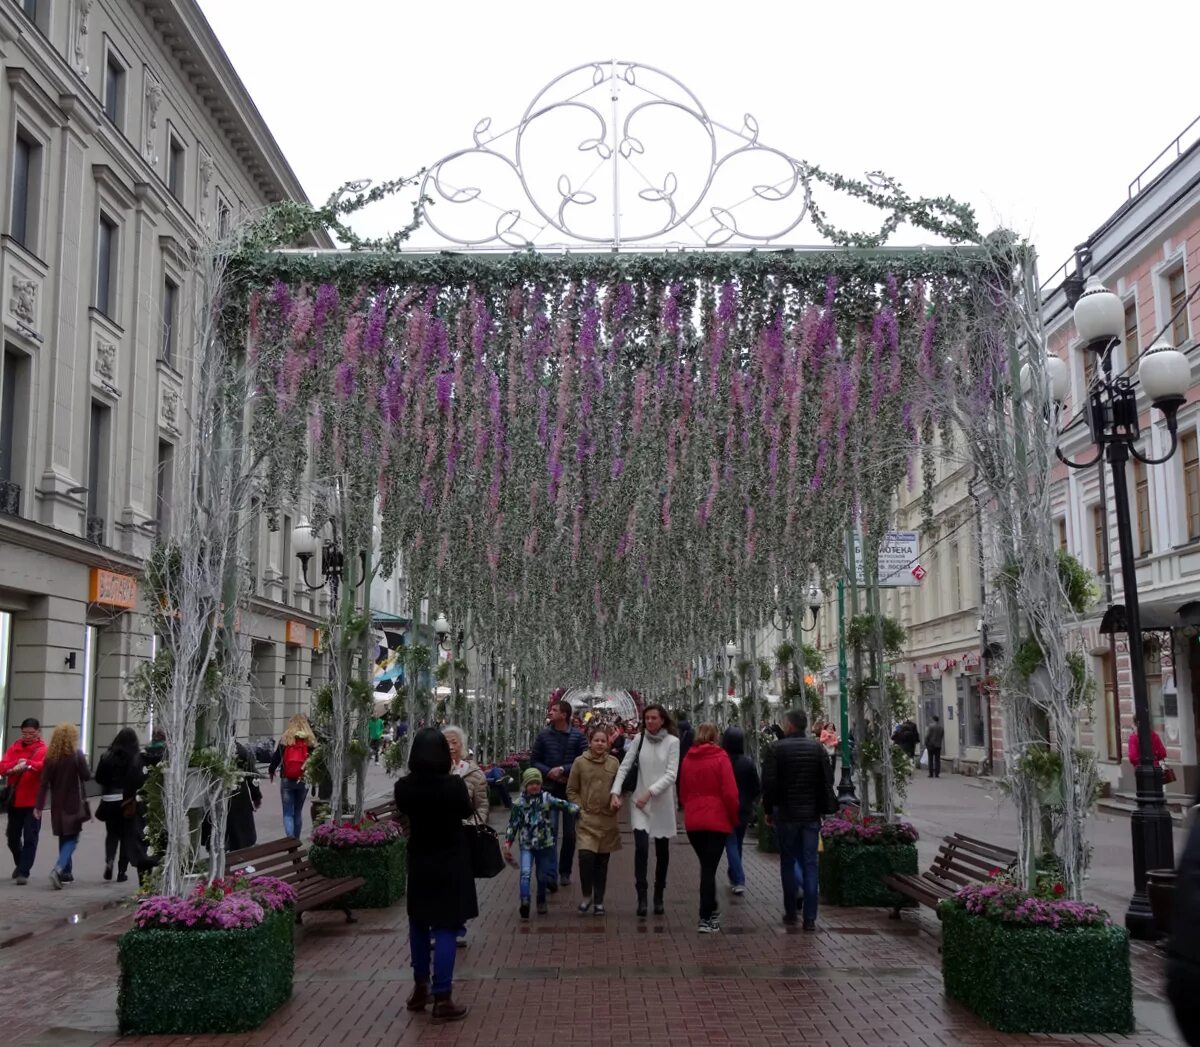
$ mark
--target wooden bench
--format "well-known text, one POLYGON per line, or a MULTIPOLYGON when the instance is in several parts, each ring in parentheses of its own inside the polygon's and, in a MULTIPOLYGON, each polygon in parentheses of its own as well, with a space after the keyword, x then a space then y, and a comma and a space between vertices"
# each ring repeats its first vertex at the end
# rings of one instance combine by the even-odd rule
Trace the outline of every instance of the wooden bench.
POLYGON ((365 808, 363 812, 364 818, 374 821, 384 821, 396 819, 398 813, 395 801, 394 799, 389 799, 369 808, 365 808))
MULTIPOLYGON (((918 875, 892 873, 882 878, 883 882, 896 892, 936 910, 940 901, 952 896, 962 887, 972 883, 988 882, 994 869, 1007 870, 1017 861, 1017 852, 978 839, 955 833, 944 838, 939 847, 938 854, 929 869, 918 875)), ((893 918, 899 918, 900 907, 896 906, 892 914, 893 918)))
MULTIPOLYGON (((232 852, 227 857, 228 873, 241 873, 275 877, 290 885, 296 892, 297 922, 301 922, 303 913, 345 896, 365 884, 365 880, 359 876, 333 879, 323 876, 311 863, 306 850, 299 840, 289 837, 232 852)), ((342 908, 348 922, 357 922, 347 905, 342 908)))

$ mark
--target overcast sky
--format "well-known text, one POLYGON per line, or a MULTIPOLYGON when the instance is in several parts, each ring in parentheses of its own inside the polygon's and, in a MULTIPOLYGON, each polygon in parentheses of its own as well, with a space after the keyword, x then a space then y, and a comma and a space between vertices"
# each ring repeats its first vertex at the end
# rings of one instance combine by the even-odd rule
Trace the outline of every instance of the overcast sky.
MULTIPOLYGON (((745 0, 717 5, 615 0, 596 5, 518 1, 417 4, 383 0, 337 5, 325 0, 200 0, 200 5, 312 200, 323 200, 336 185, 355 177, 385 179, 414 171, 471 142, 471 131, 482 116, 508 128, 547 82, 574 65, 613 58, 655 65, 686 83, 715 119, 737 127, 747 111, 759 122, 762 142, 851 177, 879 168, 898 178, 912 195, 952 195, 973 205, 984 229, 1008 224, 1038 244, 1043 277, 1056 270, 1072 249, 1126 199, 1130 181, 1200 113, 1200 80, 1189 74, 1189 55, 1200 35, 1200 3, 1178 0, 1108 12, 1105 4, 1050 1, 991 4, 913 2, 769 3, 745 0)), ((398 223, 404 215, 394 210, 359 224, 371 234, 398 223)), ((810 228, 791 233, 792 243, 818 243, 810 228)))

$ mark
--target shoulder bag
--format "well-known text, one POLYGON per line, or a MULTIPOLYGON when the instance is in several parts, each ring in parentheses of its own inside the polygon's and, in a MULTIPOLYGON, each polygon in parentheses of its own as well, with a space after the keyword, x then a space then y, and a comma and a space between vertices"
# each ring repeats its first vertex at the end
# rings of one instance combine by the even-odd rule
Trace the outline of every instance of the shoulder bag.
POLYGON ((636 744, 637 748, 635 757, 628 773, 622 783, 621 790, 622 793, 631 793, 636 790, 638 782, 641 747, 644 742, 644 730, 639 735, 636 744))
POLYGON ((5 781, 4 785, 0 785, 0 814, 7 814, 11 807, 15 789, 5 781))
POLYGON ((504 869, 505 864, 497 833, 476 815, 474 821, 466 826, 470 847, 472 873, 474 878, 493 878, 504 869))

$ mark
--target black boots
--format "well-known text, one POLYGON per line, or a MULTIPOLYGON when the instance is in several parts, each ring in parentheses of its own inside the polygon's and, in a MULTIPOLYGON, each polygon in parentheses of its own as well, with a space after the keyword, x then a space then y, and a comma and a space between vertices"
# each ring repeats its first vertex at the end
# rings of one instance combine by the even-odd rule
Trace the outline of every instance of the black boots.
POLYGON ((432 1023, 444 1023, 462 1020, 468 1014, 468 1008, 454 1003, 451 997, 451 993, 436 993, 434 997, 432 1016, 432 1023))
POLYGON ((660 887, 656 887, 654 892, 653 909, 654 915, 663 915, 665 911, 663 898, 664 888, 660 887))
POLYGON ((636 915, 640 918, 645 918, 648 910, 647 905, 647 893, 644 887, 637 890, 637 904, 636 915))
POLYGON ((413 991, 406 1002, 407 1011, 414 1012, 424 1011, 431 998, 428 982, 416 982, 413 991))

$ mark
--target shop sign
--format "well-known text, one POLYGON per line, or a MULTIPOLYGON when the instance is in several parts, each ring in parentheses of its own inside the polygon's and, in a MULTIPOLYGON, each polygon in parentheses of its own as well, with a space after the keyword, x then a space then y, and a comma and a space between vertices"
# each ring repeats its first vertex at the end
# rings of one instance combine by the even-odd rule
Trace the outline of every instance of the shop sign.
POLYGON ((307 643, 307 628, 303 623, 290 620, 286 624, 286 634, 285 636, 286 644, 290 646, 305 646, 307 643))
POLYGON ((135 576, 127 575, 98 568, 91 568, 89 601, 94 604, 125 609, 135 608, 137 604, 137 580, 135 576))

